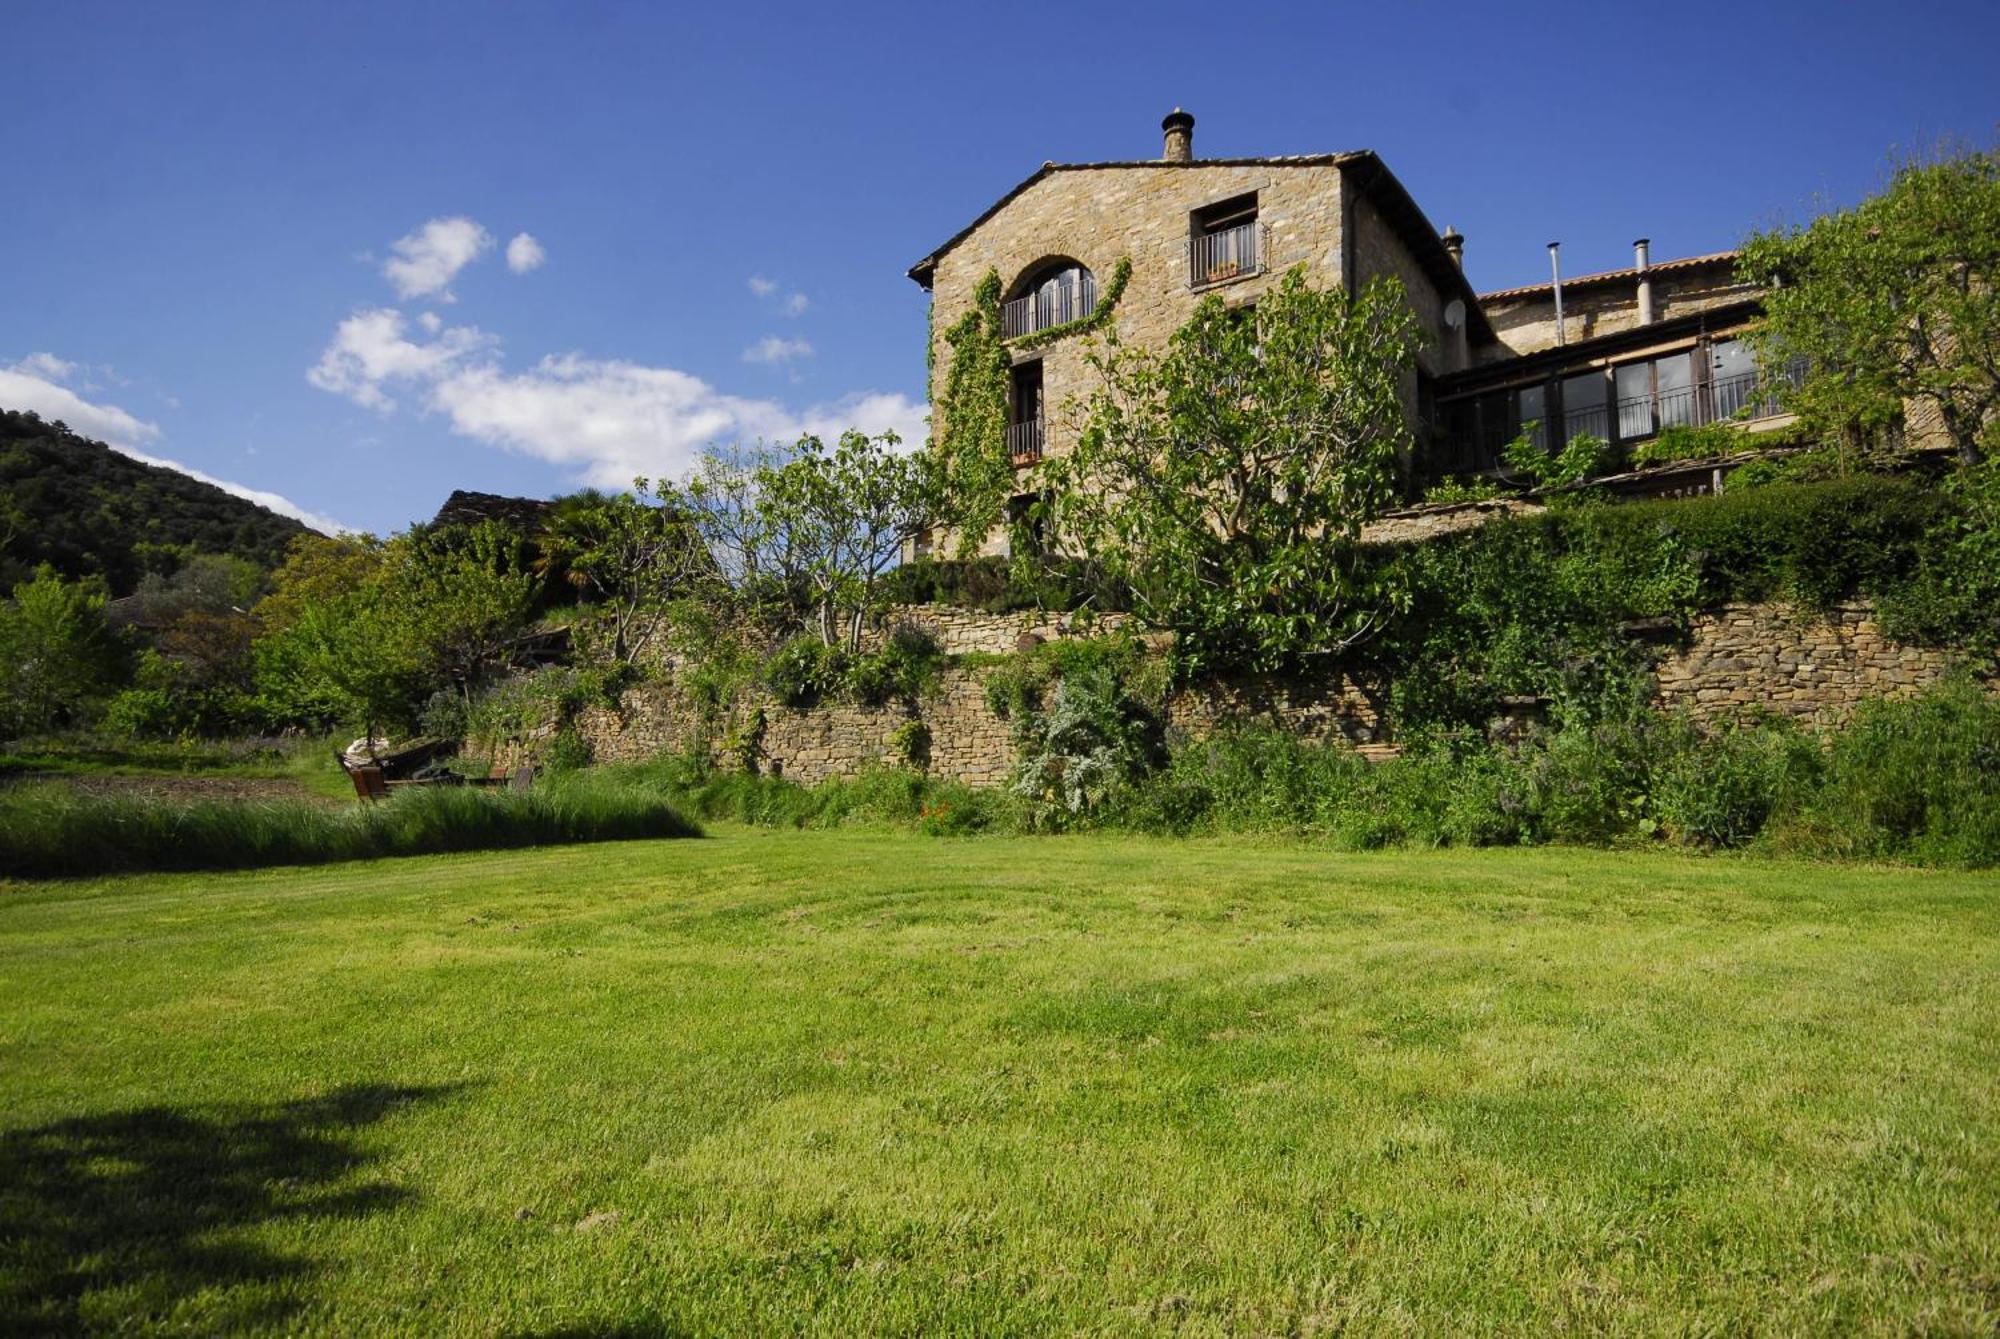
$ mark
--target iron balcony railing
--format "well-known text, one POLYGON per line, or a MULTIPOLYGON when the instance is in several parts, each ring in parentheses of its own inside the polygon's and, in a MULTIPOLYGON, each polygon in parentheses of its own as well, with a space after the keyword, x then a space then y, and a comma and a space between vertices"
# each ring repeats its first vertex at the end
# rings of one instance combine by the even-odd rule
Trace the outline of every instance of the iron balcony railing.
POLYGON ((1003 338, 1012 339, 1091 316, 1096 302, 1093 277, 1081 271, 1071 281, 1044 286, 1002 306, 1003 338))
POLYGON ((1027 463, 1039 460, 1043 454, 1044 436, 1044 424, 1038 419, 1010 424, 1007 428, 1007 441, 1010 457, 1015 463, 1027 463))
POLYGON ((1717 379, 1705 387, 1686 386, 1642 396, 1629 397, 1618 401, 1619 439, 1628 441, 1651 437, 1671 426, 1690 426, 1771 416, 1780 412, 1779 393, 1781 385, 1796 388, 1804 382, 1805 362, 1796 359, 1771 377, 1755 369, 1717 379))
POLYGON ((1196 287, 1260 272, 1263 261, 1263 240, 1259 223, 1252 221, 1191 238, 1189 285, 1196 287))

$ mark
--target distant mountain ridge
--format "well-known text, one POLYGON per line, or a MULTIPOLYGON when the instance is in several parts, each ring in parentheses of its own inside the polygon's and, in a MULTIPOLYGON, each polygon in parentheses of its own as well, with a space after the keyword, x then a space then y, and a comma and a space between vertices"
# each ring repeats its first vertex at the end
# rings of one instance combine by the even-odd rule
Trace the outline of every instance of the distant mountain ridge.
POLYGON ((68 575, 103 574, 116 595, 130 592, 145 569, 148 548, 183 547, 202 552, 230 554, 268 568, 280 562, 291 539, 309 529, 300 522, 177 471, 144 463, 32 413, 0 409, 0 594, 45 562, 68 575))

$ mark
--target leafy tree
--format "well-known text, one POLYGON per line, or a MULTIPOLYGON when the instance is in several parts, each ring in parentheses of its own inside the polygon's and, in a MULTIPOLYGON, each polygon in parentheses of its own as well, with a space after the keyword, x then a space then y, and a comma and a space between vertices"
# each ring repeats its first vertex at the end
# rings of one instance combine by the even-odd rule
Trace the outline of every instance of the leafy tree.
POLYGON ((505 524, 489 521, 472 526, 413 531, 391 542, 383 582, 388 605, 385 615, 387 635, 401 643, 409 660, 431 681, 447 683, 466 694, 477 680, 503 660, 526 623, 538 586, 525 537, 505 524))
POLYGON ((1809 428, 1855 447, 1902 423, 1911 406, 1933 405, 1963 464, 1970 464, 2000 441, 2000 151, 1900 163, 1883 193, 1800 226, 1753 235, 1745 244, 1739 266, 1744 279, 1767 287, 1766 317, 1755 339, 1766 367, 1803 357, 1809 366, 1804 385, 1783 395, 1809 428))
POLYGON ((809 435, 787 450, 737 448, 708 454, 673 496, 671 506, 695 529, 715 579, 699 586, 704 601, 727 605, 739 626, 759 627, 768 638, 780 638, 807 627, 823 647, 858 650, 863 628, 887 595, 884 578, 898 563, 903 545, 928 525, 937 508, 941 467, 931 452, 905 453, 893 432, 873 437, 850 430, 831 445, 809 435))
POLYGON ((15 586, 10 600, 0 606, 0 723, 11 733, 35 731, 77 722, 91 703, 105 695, 118 683, 124 669, 124 649, 105 619, 106 594, 101 579, 65 580, 45 563, 30 580, 15 586))
POLYGON ((649 480, 638 478, 632 493, 608 496, 591 492, 558 501, 542 536, 539 568, 545 576, 556 573, 597 605, 611 630, 611 656, 619 663, 632 663, 653 644, 675 601, 714 574, 714 567, 687 518, 669 503, 654 501, 649 480))
POLYGON ((1206 298, 1162 354, 1114 345, 1092 358, 1104 385, 1089 401, 1078 449, 1047 464, 1049 539, 1059 549, 1092 556, 1130 590, 1135 613, 1178 634, 1177 651, 1191 668, 1224 666, 1264 670, 1335 654, 1374 631, 1385 613, 1384 595, 1369 584, 1357 559, 1359 527, 1393 497, 1395 461, 1410 439, 1400 386, 1419 339, 1400 284, 1378 279, 1356 296, 1308 287, 1301 267, 1291 272, 1247 314, 1206 298))

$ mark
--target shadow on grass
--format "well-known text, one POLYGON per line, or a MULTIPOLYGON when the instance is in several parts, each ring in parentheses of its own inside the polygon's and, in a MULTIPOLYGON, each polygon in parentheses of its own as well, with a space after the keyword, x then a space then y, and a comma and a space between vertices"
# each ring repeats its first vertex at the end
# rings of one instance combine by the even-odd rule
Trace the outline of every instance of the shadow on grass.
POLYGON ((351 1085, 324 1096, 275 1106, 176 1109, 156 1107, 82 1117, 0 1134, 0 1333, 64 1333, 156 1325, 203 1290, 228 1290, 178 1319, 180 1325, 209 1331, 278 1324, 301 1304, 301 1282, 315 1270, 314 1261, 237 1239, 243 1230, 286 1219, 360 1217, 406 1202, 413 1192, 382 1182, 354 1183, 375 1157, 359 1148, 352 1135, 412 1103, 444 1096, 456 1086, 351 1085))

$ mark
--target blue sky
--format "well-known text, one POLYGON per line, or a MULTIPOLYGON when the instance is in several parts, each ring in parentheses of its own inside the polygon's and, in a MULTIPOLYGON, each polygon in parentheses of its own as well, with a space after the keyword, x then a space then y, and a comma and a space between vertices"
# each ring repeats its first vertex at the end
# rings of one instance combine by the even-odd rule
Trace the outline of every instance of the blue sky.
POLYGON ((843 425, 921 429, 925 298, 904 270, 1044 160, 1156 157, 1160 116, 1178 103, 1196 114, 1201 157, 1376 148, 1438 226, 1462 230, 1474 286, 1490 289, 1544 278, 1547 240, 1562 239, 1567 274, 1623 266, 1640 234, 1660 259, 1727 248, 1747 230, 1855 199, 1880 182, 1890 150, 1951 136, 1989 145, 2000 117, 2000 4, 1650 6, 1369 3, 1145 5, 183 4, 20 3, 6 9, 10 85, 0 144, 12 188, 0 219, 0 404, 40 410, 134 451, 282 498, 305 513, 384 533, 430 515, 452 487, 535 494, 680 470, 705 443, 843 425))

